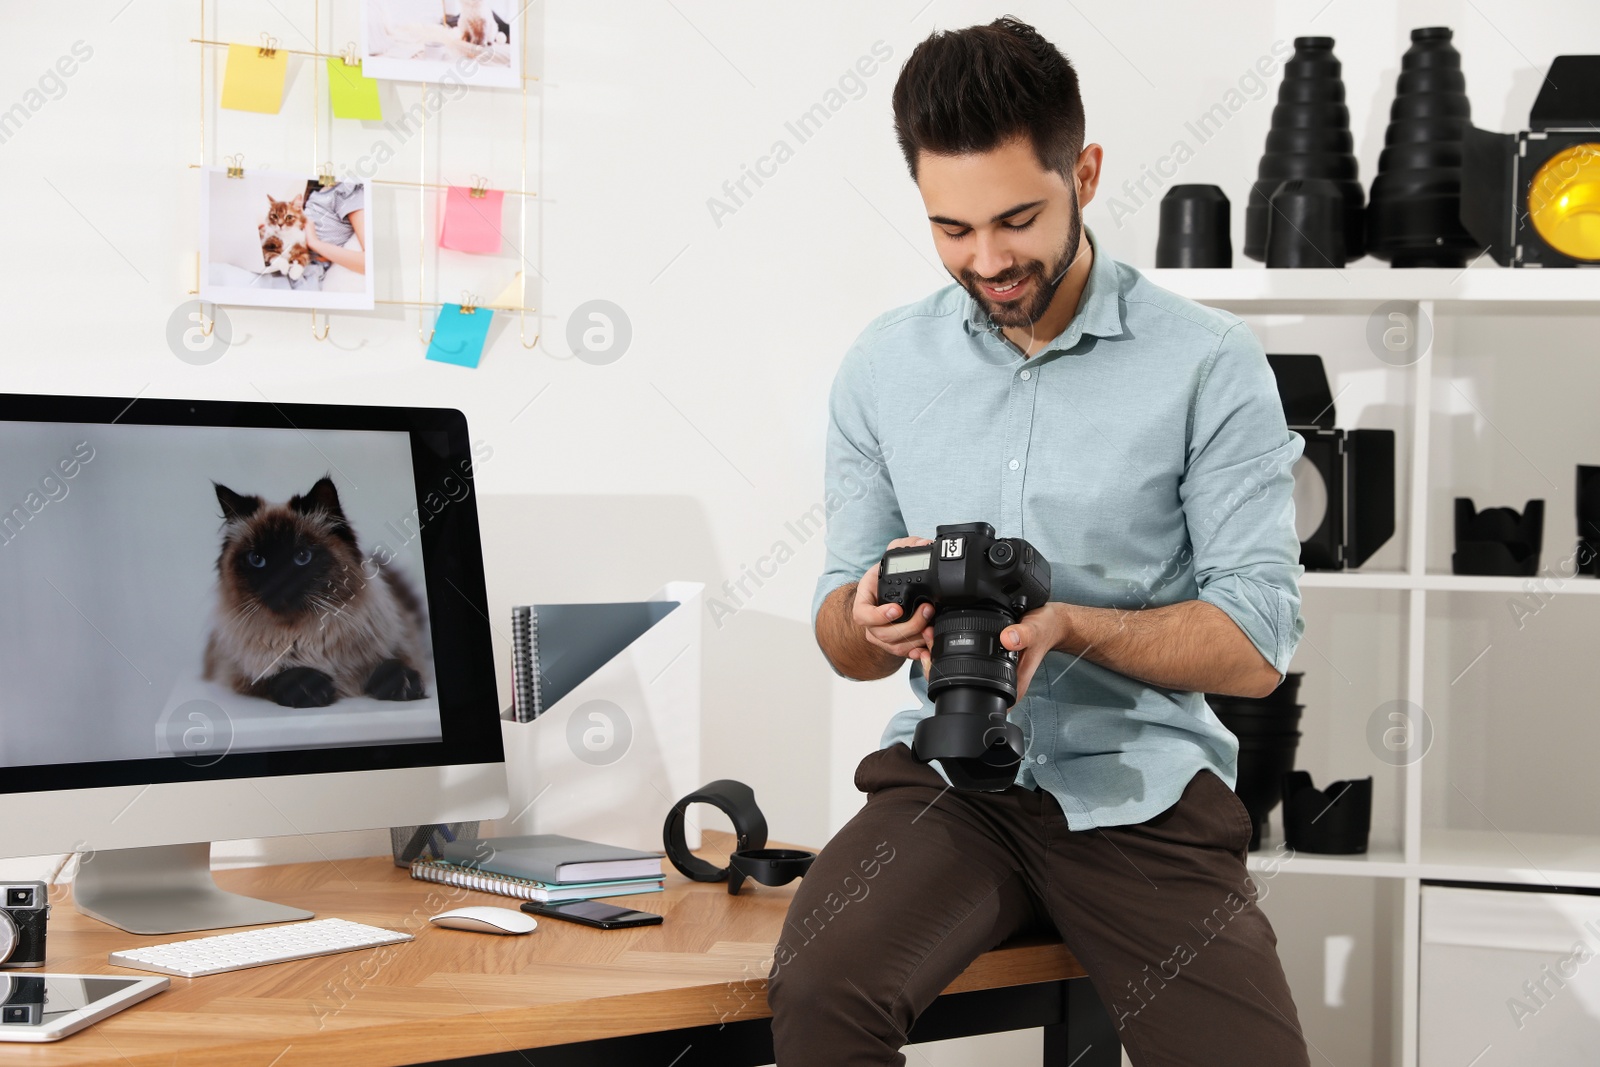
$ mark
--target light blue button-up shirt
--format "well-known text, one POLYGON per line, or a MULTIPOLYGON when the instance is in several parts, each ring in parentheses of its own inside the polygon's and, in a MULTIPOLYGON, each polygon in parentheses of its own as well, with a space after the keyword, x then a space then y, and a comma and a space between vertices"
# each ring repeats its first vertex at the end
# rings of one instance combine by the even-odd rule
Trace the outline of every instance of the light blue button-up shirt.
MULTIPOLYGON (((1001 537, 1023 537, 1052 564, 1052 600, 1088 606, 1136 609, 1199 599, 1223 610, 1281 674, 1303 634, 1291 473, 1304 441, 1288 431, 1272 372, 1258 340, 1238 318, 1169 293, 1097 249, 1078 309, 1066 331, 1029 359, 1010 343, 962 288, 954 284, 872 321, 846 354, 832 387, 826 458, 827 509, 826 562, 812 605, 813 622, 827 594, 870 570, 891 540, 911 534, 932 538, 938 525, 987 520, 1001 537)), ((1236 780, 1238 744, 1200 694, 1149 685, 1079 657, 1051 650, 1008 718, 1022 728, 1027 748, 1016 782, 1053 793, 1073 830, 1145 822, 1174 804, 1195 772, 1209 768, 1232 787, 1236 780)), ((933 713, 920 663, 911 664, 911 688, 920 705, 892 716, 880 744, 911 743, 916 722, 933 713)))

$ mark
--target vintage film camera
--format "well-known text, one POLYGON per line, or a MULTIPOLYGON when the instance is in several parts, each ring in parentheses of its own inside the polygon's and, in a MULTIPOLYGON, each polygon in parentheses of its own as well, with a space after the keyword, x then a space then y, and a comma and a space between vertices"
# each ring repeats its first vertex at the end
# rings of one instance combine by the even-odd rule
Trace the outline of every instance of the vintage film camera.
POLYGON ((934 637, 927 691, 936 713, 918 723, 913 742, 914 754, 924 762, 937 759, 953 786, 969 790, 1000 791, 1012 784, 1024 750, 1022 730, 1005 717, 1017 698, 1016 652, 1002 648, 1001 631, 1048 600, 1051 586, 1050 564, 1022 538, 997 539, 990 523, 939 525, 933 545, 887 550, 880 563, 879 602, 899 604, 906 619, 925 602, 934 605, 934 637))
POLYGON ((26 882, 0 882, 0 968, 21 968, 42 967, 45 961, 46 926, 50 909, 47 888, 42 881, 26 882))

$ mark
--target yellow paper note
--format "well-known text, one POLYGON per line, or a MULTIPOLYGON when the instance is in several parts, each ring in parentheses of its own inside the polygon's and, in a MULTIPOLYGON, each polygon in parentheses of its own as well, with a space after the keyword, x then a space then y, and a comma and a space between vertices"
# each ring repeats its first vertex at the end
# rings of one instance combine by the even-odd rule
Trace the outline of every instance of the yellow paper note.
POLYGON ((229 44, 221 101, 222 108, 275 114, 280 111, 286 79, 288 53, 280 49, 269 56, 262 56, 258 47, 253 45, 229 44))
POLYGON ((515 272, 512 280, 490 303, 502 308, 520 307, 523 299, 522 290, 522 272, 515 272))
POLYGON ((382 120, 377 80, 364 76, 361 64, 347 65, 342 58, 328 58, 327 65, 330 100, 334 117, 364 120, 382 120))

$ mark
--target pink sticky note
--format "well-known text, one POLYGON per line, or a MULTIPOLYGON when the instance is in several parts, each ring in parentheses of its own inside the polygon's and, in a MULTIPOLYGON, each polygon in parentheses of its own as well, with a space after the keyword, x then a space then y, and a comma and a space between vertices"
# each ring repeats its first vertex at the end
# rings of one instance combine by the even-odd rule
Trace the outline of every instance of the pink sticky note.
POLYGON ((441 217, 439 240, 440 247, 471 253, 498 253, 501 248, 501 231, 504 191, 488 190, 480 197, 473 197, 467 187, 451 187, 447 190, 441 217))

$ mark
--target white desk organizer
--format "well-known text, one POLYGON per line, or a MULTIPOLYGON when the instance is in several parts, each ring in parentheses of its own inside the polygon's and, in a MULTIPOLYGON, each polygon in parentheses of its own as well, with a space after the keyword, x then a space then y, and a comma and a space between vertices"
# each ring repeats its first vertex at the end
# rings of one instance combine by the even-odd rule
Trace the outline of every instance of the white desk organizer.
MULTIPOLYGON (((633 848, 661 850, 663 822, 673 803, 701 786, 700 749, 703 582, 669 582, 647 600, 678 601, 678 605, 531 722, 502 721, 510 801, 508 817, 485 826, 483 836, 555 833, 633 848)), ((699 830, 689 827, 689 846, 699 847, 699 830)))

